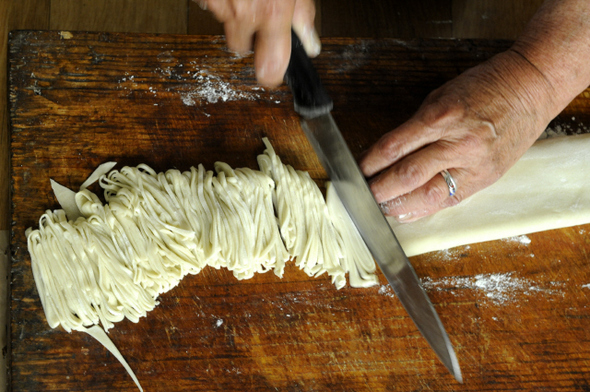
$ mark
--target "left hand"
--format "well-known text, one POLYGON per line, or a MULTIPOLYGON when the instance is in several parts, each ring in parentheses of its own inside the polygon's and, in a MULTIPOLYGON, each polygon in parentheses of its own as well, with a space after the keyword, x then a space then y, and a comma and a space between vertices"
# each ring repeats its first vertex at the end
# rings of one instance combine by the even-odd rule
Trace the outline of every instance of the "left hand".
POLYGON ((401 222, 410 222, 457 204, 461 201, 498 180, 527 150, 544 130, 554 114, 551 87, 537 70, 519 54, 509 50, 465 72, 431 93, 413 117, 396 129, 386 134, 366 152, 360 161, 361 169, 367 177, 375 176, 370 182, 371 189, 386 215, 391 215, 401 222), (454 196, 449 196, 449 189, 440 172, 446 169, 453 176, 458 189, 454 196))

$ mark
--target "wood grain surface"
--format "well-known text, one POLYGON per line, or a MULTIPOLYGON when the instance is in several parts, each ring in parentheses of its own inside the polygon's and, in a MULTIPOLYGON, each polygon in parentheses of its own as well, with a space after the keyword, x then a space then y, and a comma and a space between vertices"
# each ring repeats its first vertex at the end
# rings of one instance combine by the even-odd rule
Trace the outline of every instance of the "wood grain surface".
MULTIPOLYGON (((238 282, 226 270, 207 269, 160 297, 160 305, 137 323, 121 321, 109 334, 147 391, 539 391, 588 391, 590 387, 590 285, 590 224, 528 235, 529 243, 518 238, 477 244, 411 258, 454 344, 466 383, 458 385, 434 355, 380 274, 379 287, 335 290, 327 277, 309 278, 290 263, 282 280, 269 273, 238 282)), ((33 280, 24 232, 46 209, 58 207, 50 189, 49 179, 77 188, 99 163, 112 160, 131 165, 146 163, 160 171, 174 167, 183 170, 202 162, 209 169, 217 159, 238 167, 256 167, 256 155, 263 151, 262 137, 269 137, 282 159, 321 182, 326 176, 302 133, 286 87, 266 92, 255 85, 251 58, 237 58, 226 52, 219 37, 100 33, 18 32, 11 36, 10 65, 12 219, 11 324, 11 389, 15 391, 134 391, 136 387, 114 357, 88 335, 48 328, 33 280)), ((432 89, 510 45, 506 41, 325 39, 323 54, 314 62, 335 102, 334 116, 355 156, 368 147, 384 132, 405 121, 432 89)), ((553 123, 574 132, 590 123, 590 91, 584 92, 553 123)))
POLYGON ((452 36, 459 38, 473 38, 514 39, 518 37, 528 22, 545 0, 512 1, 508 2, 493 0, 453 0, 452 5, 452 15, 453 27, 452 36))
MULTIPOLYGON (((394 0, 390 1, 366 0, 361 4, 353 0, 321 0, 319 4, 323 14, 321 32, 322 36, 331 37, 338 37, 383 38, 387 37, 404 38, 429 37, 451 37, 453 30, 453 21, 452 16, 453 0, 436 0, 406 1, 394 0)), ((472 14, 471 18, 477 18, 477 14, 472 14)), ((458 25, 462 23, 461 19, 457 21, 458 25)))
POLYGON ((131 32, 187 34, 188 0, 183 0, 60 0, 51 2, 50 17, 51 29, 58 29, 96 31, 116 31, 131 32))

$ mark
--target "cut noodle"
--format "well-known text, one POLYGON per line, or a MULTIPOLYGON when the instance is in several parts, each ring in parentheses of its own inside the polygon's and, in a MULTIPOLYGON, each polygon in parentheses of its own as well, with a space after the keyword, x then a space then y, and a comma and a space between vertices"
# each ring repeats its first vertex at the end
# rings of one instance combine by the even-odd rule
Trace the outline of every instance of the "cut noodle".
MULTIPOLYGON (((337 197, 330 196, 327 205, 320 190, 309 174, 282 163, 265 137, 266 151, 257 157, 261 171, 245 168, 235 169, 218 161, 213 172, 200 165, 184 172, 174 170, 158 173, 145 164, 106 172, 113 167, 112 162, 99 168, 104 173, 92 174, 77 194, 52 181, 52 185, 64 210, 45 211, 39 221, 39 228, 26 230, 34 277, 47 321, 52 329, 60 325, 67 331, 97 331, 93 326, 100 325, 106 332, 125 317, 135 323, 158 305, 157 296, 172 289, 188 274, 198 274, 204 267, 228 268, 238 280, 252 278, 254 274, 272 271, 279 277, 283 276, 286 262, 295 258, 295 265, 310 276, 328 274, 338 290, 346 285, 346 272, 353 287, 365 287, 377 284, 374 261, 337 197), (97 181, 104 192, 106 205, 86 187, 97 181)), ((111 342, 105 334, 90 333, 106 347, 105 339, 111 342)), ((129 367, 119 353, 117 357, 129 372, 129 367)), ((138 379, 130 372, 139 387, 138 379)))

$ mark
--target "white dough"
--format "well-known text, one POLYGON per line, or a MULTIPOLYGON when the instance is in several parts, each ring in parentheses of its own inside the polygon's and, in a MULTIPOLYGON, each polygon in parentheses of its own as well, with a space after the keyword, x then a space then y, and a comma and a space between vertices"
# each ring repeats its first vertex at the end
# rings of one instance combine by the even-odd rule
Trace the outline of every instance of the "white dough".
POLYGON ((342 288, 346 284, 345 271, 341 264, 343 260, 342 250, 325 202, 320 190, 307 172, 299 171, 290 166, 282 163, 267 139, 263 139, 267 148, 262 155, 258 156, 259 165, 263 173, 272 178, 276 184, 275 201, 281 234, 287 249, 296 259, 296 265, 310 276, 318 276, 326 272, 332 277, 332 282, 338 288, 342 288))
POLYGON ((387 219, 407 255, 411 256, 458 246, 576 225, 590 223, 590 134, 545 139, 536 142, 518 162, 499 180, 491 186, 466 199, 456 206, 441 211, 430 217, 409 224, 400 224, 391 217, 387 219))
MULTIPOLYGON (((258 158, 262 170, 234 169, 224 163, 216 162, 215 173, 200 165, 184 173, 174 169, 160 174, 144 164, 112 171, 102 176, 94 175, 84 184, 84 188, 97 179, 104 190, 106 204, 86 188, 76 193, 51 181, 68 210, 47 211, 41 216, 38 230, 27 229, 28 246, 34 277, 48 323, 53 329, 60 325, 68 332, 99 324, 107 331, 124 318, 137 322, 158 304, 157 297, 178 285, 186 274, 198 274, 204 267, 228 268, 237 279, 250 279, 256 274, 272 270, 282 278, 286 261, 295 258, 295 264, 311 277, 327 273, 338 289, 346 285, 346 273, 350 272, 351 284, 355 287, 376 284, 374 262, 353 226, 344 224, 337 214, 331 215, 320 189, 307 173, 283 164, 268 141, 264 139, 267 149, 258 158), (358 244, 354 249, 347 245, 354 241, 358 244)), ((113 168, 111 164, 98 168, 102 170, 113 168)))
POLYGON ((326 202, 329 214, 337 233, 342 251, 343 265, 345 272, 349 274, 350 285, 353 287, 369 287, 379 284, 378 279, 375 274, 376 266, 373 258, 359 232, 331 183, 330 181, 326 185, 326 202))
POLYGON ((143 389, 140 384, 135 374, 130 367, 122 355, 117 348, 113 343, 108 337, 103 329, 95 325, 89 328, 80 330, 83 332, 85 332, 91 336, 95 339, 111 352, 115 357, 123 366, 133 380, 140 391, 143 392, 143 389))
MULTIPOLYGON (((338 289, 345 285, 348 271, 353 288, 377 284, 374 262, 351 221, 343 221, 339 211, 331 214, 320 190, 308 174, 283 164, 268 140, 263 139, 267 149, 258 159, 261 170, 235 169, 220 161, 215 164, 216 175, 201 165, 186 172, 174 170, 159 174, 145 164, 106 173, 114 166, 112 162, 99 166, 77 193, 50 181, 63 210, 45 211, 39 220, 39 229, 26 231, 33 274, 48 324, 52 329, 60 325, 67 331, 77 330, 90 334, 115 355, 141 390, 139 382, 127 363, 105 332, 124 318, 137 322, 158 304, 157 297, 176 286, 185 275, 198 273, 207 266, 230 269, 237 279, 250 279, 254 274, 272 271, 282 278, 287 260, 296 258, 296 264, 311 277, 327 272, 338 289), (106 204, 86 188, 97 180, 104 191, 106 204)), ((332 211, 339 200, 331 197, 332 211)))

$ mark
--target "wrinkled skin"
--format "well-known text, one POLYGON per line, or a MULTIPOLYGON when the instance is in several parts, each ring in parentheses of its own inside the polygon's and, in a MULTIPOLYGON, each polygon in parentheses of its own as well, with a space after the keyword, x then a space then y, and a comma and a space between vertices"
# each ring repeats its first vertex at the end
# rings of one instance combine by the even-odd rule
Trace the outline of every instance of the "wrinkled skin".
POLYGON ((545 113, 548 85, 540 73, 536 70, 516 52, 508 51, 462 74, 431 93, 411 119, 396 129, 386 134, 366 152, 360 161, 361 168, 366 175, 373 178, 370 182, 371 189, 386 214, 394 216, 401 222, 410 222, 456 204, 499 179, 533 143, 543 131, 551 119, 551 113, 545 113), (457 193, 450 198, 448 187, 440 173, 444 169, 448 170, 457 184, 457 193))

